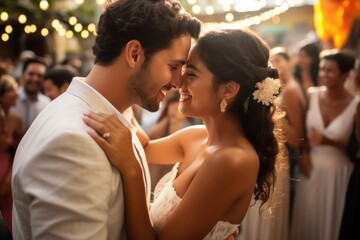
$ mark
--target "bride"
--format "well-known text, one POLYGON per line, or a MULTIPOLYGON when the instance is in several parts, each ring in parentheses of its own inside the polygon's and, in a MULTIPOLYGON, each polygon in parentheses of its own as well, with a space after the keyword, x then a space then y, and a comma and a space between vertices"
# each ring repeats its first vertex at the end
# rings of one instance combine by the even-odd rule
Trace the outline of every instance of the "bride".
POLYGON ((200 118, 205 126, 194 126, 179 131, 167 137, 152 141, 145 141, 144 146, 148 162, 154 164, 175 164, 167 182, 153 202, 149 212, 146 200, 142 169, 134 153, 131 141, 131 133, 116 117, 93 112, 85 114, 84 122, 96 131, 88 131, 92 137, 103 149, 111 162, 121 173, 124 190, 127 238, 132 239, 226 239, 236 230, 247 212, 253 193, 258 201, 267 202, 274 180, 276 159, 280 149, 277 134, 279 127, 275 118, 275 107, 272 103, 279 92, 280 85, 276 70, 268 66, 269 51, 264 41, 249 29, 227 30, 210 32, 202 37, 191 50, 187 63, 185 64, 180 95, 179 111, 188 116, 200 118), (100 137, 107 132, 112 133, 106 138, 100 137))

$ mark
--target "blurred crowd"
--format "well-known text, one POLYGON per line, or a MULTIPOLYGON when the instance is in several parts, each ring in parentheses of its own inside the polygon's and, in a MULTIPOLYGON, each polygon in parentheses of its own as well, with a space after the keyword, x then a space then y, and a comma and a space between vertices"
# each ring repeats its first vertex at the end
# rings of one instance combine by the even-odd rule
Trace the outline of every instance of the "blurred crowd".
MULTIPOLYGON (((284 46, 274 46, 271 50, 271 63, 278 71, 282 86, 282 93, 275 104, 286 112, 284 131, 287 141, 288 167, 278 167, 277 179, 271 200, 265 210, 259 211, 259 204, 254 202, 249 206, 249 210, 240 228, 238 239, 245 240, 320 239, 358 239, 359 235, 356 228, 358 206, 354 203, 358 200, 359 176, 359 156, 358 151, 360 136, 359 98, 360 82, 359 71, 360 57, 344 49, 334 49, 324 50, 319 42, 310 42, 302 45, 295 54, 291 54, 284 46)), ((0 59, 0 207, 2 218, 0 226, 0 239, 11 239, 11 233, 5 229, 11 229, 11 180, 12 162, 17 146, 26 130, 42 109, 66 90, 74 76, 86 77, 92 66, 93 60, 90 55, 85 58, 69 57, 62 62, 54 64, 52 60, 38 56, 29 49, 21 53, 16 63, 8 59, 0 59)), ((143 128, 152 139, 166 136, 184 127, 202 123, 198 120, 183 116, 177 109, 179 94, 174 90, 163 102, 159 112, 150 113, 134 105, 134 114, 143 128)), ((173 166, 150 166, 153 188, 157 182, 173 166)))

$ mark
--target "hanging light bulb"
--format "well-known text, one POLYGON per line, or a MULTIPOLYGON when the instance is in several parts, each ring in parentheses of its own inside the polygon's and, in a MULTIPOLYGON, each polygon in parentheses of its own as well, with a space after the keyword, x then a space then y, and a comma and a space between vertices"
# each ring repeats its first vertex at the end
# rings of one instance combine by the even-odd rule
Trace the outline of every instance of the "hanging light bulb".
POLYGON ((44 11, 45 11, 49 8, 49 4, 47 0, 41 0, 39 4, 40 9, 44 11))
POLYGON ((5 28, 5 32, 9 34, 13 31, 13 29, 11 25, 7 25, 5 28))
POLYGON ((74 26, 74 30, 77 32, 80 32, 83 28, 83 26, 79 23, 78 23, 74 26))
POLYGON ((24 14, 20 14, 22 15, 19 15, 18 19, 19 23, 23 24, 27 22, 27 18, 24 14))
POLYGON ((9 35, 7 33, 3 33, 1 36, 1 38, 3 42, 7 42, 9 39, 9 35))
POLYGON ((195 14, 199 14, 201 10, 201 7, 198 5, 194 5, 192 8, 192 12, 195 14))
POLYGON ((45 37, 48 36, 49 32, 50 31, 46 28, 42 28, 41 31, 41 35, 45 37))
POLYGON ((231 22, 233 21, 234 17, 235 16, 231 13, 227 13, 225 16, 226 21, 231 22))
POLYGON ((74 34, 73 33, 71 30, 67 30, 69 31, 66 31, 66 36, 65 34, 66 38, 68 38, 69 39, 73 37, 74 34))
POLYGON ((75 16, 71 16, 68 21, 70 25, 75 25, 77 22, 77 18, 75 16))
POLYGON ((87 30, 83 30, 81 33, 82 38, 84 38, 84 39, 89 37, 89 32, 87 30))
POLYGON ((213 15, 214 13, 214 7, 209 5, 209 6, 206 7, 205 12, 209 15, 213 15))
POLYGON ((0 15, 0 19, 4 22, 8 20, 9 16, 7 12, 2 12, 0 15))
POLYGON ((91 32, 95 31, 96 27, 94 23, 90 23, 87 28, 89 32, 91 32))

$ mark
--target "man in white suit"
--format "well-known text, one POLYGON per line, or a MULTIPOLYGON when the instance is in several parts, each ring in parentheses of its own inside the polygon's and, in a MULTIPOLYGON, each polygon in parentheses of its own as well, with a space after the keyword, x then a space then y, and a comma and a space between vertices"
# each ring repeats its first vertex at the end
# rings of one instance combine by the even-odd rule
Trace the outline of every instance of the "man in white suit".
MULTIPOLYGON (((148 198, 150 198, 150 181, 147 164, 141 144, 135 134, 136 130, 130 123, 131 112, 130 105, 137 104, 151 111, 156 111, 169 88, 180 87, 181 69, 186 60, 192 37, 197 38, 200 31, 199 21, 180 10, 180 5, 172 0, 119 0, 109 5, 101 15, 94 47, 95 64, 88 76, 84 79, 74 78, 67 91, 49 104, 34 121, 19 145, 14 162, 12 184, 14 200, 13 217, 13 239, 91 239, 98 240, 126 238, 124 223, 124 203, 121 176, 110 164, 102 150, 88 134, 89 129, 83 121, 83 114, 92 111, 114 114, 127 126, 132 130, 134 150, 143 166, 148 198)), ((106 139, 111 134, 105 130, 98 133, 106 139)))

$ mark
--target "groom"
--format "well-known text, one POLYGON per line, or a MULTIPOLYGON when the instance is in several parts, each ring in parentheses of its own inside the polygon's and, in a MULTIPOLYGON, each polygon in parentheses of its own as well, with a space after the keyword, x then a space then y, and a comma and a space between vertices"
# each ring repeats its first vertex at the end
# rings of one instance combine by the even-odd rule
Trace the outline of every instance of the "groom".
MULTIPOLYGON (((150 111, 157 111, 160 103, 171 88, 180 86, 181 69, 186 60, 192 38, 197 38, 200 31, 200 22, 181 10, 180 4, 174 0, 118 0, 107 6, 100 19, 93 51, 96 59, 94 67, 86 78, 74 78, 67 91, 52 102, 44 109, 33 123, 19 145, 14 162, 12 184, 14 201, 13 216, 13 239, 92 239, 96 240, 115 239, 125 239, 124 212, 124 203, 121 176, 110 164, 105 154, 87 133, 89 129, 82 120, 83 114, 91 111, 102 112, 108 114, 116 114, 121 121, 132 130, 134 151, 138 154, 138 159, 143 164, 144 176, 148 191, 147 195, 150 199, 150 181, 147 164, 142 147, 128 118, 130 105, 137 104, 150 111)), ((99 132, 105 139, 110 134, 106 128, 99 132)))

